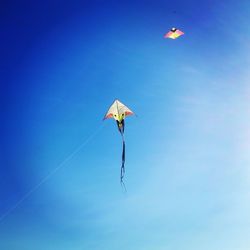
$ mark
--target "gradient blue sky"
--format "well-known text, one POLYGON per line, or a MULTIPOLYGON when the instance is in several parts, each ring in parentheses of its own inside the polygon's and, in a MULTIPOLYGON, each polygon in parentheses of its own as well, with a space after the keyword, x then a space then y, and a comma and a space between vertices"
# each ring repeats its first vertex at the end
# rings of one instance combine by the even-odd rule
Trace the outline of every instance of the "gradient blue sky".
POLYGON ((0 213, 1 217, 62 162, 93 133, 98 132, 86 146, 17 207, 0 221, 0 249, 7 250, 133 250, 250 250, 250 244, 250 77, 250 30, 249 26, 250 4, 248 0, 183 1, 47 1, 5 1, 1 3, 0 13, 1 27, 1 90, 0 213), (127 147, 125 183, 128 191, 124 194, 119 183, 119 175, 121 159, 121 139, 114 122, 110 120, 103 123, 101 119, 114 98, 118 98, 136 112, 138 117, 127 118, 125 132, 127 147), (163 34, 174 26, 186 32, 184 36, 176 40, 163 39, 163 34))

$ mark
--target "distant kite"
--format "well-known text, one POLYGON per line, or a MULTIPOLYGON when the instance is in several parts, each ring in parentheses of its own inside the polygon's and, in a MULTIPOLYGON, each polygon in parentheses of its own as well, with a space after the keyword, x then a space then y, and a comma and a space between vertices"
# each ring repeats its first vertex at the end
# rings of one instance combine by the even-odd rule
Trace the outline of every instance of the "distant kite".
POLYGON ((184 34, 185 33, 180 30, 175 28, 172 28, 169 32, 164 35, 164 38, 168 38, 175 39, 184 34))
POLYGON ((116 99, 110 107, 107 112, 104 118, 104 120, 110 118, 114 118, 116 121, 118 128, 119 132, 121 133, 123 146, 122 157, 122 162, 120 176, 120 181, 122 185, 123 183, 123 179, 125 172, 125 165, 124 167, 125 161, 125 147, 124 132, 125 124, 124 120, 126 116, 133 115, 134 115, 133 111, 132 111, 126 106, 118 100, 116 99))

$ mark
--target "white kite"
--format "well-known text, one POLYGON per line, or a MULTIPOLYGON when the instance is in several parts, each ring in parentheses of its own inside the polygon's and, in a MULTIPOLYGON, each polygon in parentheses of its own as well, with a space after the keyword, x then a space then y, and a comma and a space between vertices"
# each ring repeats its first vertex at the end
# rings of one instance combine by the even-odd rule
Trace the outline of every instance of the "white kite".
POLYGON ((133 111, 131 110, 126 106, 118 100, 116 99, 112 104, 104 117, 104 119, 112 118, 115 119, 118 127, 119 132, 121 133, 123 145, 122 158, 122 163, 120 176, 120 180, 123 185, 123 179, 125 172, 125 165, 124 167, 125 161, 125 147, 124 132, 125 124, 124 120, 127 116, 134 115, 133 111))

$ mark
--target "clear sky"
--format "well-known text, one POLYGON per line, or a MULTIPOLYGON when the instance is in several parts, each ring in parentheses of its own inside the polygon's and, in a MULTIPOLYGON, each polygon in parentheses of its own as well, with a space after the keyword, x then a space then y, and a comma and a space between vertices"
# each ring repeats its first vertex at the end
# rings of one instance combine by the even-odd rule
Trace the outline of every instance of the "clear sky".
POLYGON ((1 66, 0 92, 1 103, 0 146, 0 249, 9 250, 199 250, 250 250, 250 80, 250 30, 249 26, 250 6, 249 0, 196 1, 192 0, 156 1, 82 1, 43 0, 39 1, 4 1, 0 7, 1 33, 1 66), (135 112, 138 116, 126 118, 126 195, 122 189, 119 182, 121 158, 121 139, 114 120, 101 121, 105 113, 115 97, 119 99, 135 112), (163 35, 172 27, 180 28, 186 34, 177 40, 164 39, 163 35), (35 191, 34 189, 47 175, 51 175, 35 191), (85 142, 82 148, 71 158, 72 153, 85 142), (60 166, 58 172, 52 172, 60 166))

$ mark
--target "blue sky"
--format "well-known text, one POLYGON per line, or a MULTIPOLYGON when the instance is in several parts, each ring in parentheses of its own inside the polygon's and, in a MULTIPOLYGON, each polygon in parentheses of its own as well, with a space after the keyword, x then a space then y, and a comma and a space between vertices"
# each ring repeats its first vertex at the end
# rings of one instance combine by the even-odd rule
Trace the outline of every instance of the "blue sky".
POLYGON ((250 155, 250 130, 249 43, 250 39, 249 16, 250 6, 248 1, 165 1, 30 1, 2 3, 0 15, 1 23, 1 90, 0 218, 0 248, 16 250, 86 250, 126 250, 130 249, 145 250, 248 250, 250 246, 250 202, 250 155), (121 139, 113 120, 102 121, 103 116, 111 103, 116 97, 130 107, 138 116, 126 119, 126 195, 119 185, 121 157, 121 139), (163 34, 173 27, 177 27, 184 31, 185 35, 176 40, 163 39, 163 34), (25 195, 58 167, 62 166, 25 199, 25 195), (71 158, 72 153, 92 135, 91 139, 71 158))

